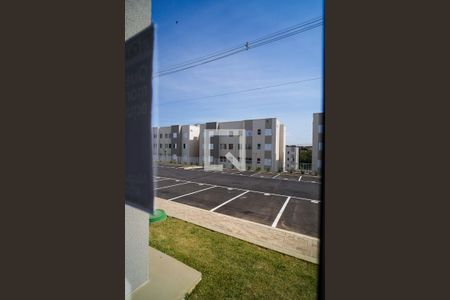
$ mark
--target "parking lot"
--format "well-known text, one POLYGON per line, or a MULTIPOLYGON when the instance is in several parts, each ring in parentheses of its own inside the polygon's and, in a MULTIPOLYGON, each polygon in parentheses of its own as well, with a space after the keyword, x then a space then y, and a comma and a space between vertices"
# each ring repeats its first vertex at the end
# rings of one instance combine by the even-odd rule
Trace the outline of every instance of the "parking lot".
POLYGON ((164 199, 239 218, 273 227, 304 234, 309 236, 318 237, 320 198, 320 181, 316 178, 305 178, 301 175, 297 176, 287 173, 276 174, 264 172, 229 170, 218 172, 205 171, 200 168, 186 169, 180 166, 161 166, 155 167, 155 192, 157 197, 164 199))

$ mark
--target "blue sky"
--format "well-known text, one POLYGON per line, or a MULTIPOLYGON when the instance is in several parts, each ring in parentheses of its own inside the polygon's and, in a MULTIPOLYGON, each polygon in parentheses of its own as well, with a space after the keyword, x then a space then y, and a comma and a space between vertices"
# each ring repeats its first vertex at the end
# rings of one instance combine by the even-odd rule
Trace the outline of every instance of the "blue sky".
MULTIPOLYGON (((319 77, 323 77, 323 25, 321 27, 213 62, 187 70, 154 79, 154 111, 153 124, 161 126, 176 124, 182 125, 215 121, 232 121, 246 119, 277 117, 286 125, 287 144, 312 144, 312 113, 323 111, 322 98, 322 80, 318 80, 297 84, 232 95, 196 100, 189 99, 287 82, 319 77)), ((152 0, 152 17, 156 27, 156 44, 154 64, 154 70, 221 50, 229 48, 319 16, 323 16, 323 2, 306 0, 194 0, 152 0)))

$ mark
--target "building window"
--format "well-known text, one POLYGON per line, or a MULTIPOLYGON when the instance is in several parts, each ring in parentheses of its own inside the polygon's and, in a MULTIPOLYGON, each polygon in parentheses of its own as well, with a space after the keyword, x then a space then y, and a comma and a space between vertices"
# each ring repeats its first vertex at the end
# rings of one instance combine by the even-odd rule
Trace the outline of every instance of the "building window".
POLYGON ((237 144, 238 148, 239 151, 241 148, 241 144, 237 144))
POLYGON ((226 162, 226 157, 224 156, 220 156, 220 162, 226 162))
POLYGON ((223 149, 227 149, 227 144, 223 144, 223 149))
POLYGON ((261 159, 259 158, 257 158, 257 164, 260 164, 261 159))
POLYGON ((252 162, 252 158, 250 157, 246 157, 246 162, 247 164, 251 164, 252 162))
POLYGON ((272 162, 272 160, 270 159, 264 159, 264 165, 267 166, 271 166, 272 162))
POLYGON ((261 144, 257 144, 257 150, 260 150, 261 148, 261 144))
POLYGON ((165 148, 167 149, 168 148, 168 144, 165 144, 165 148))
POLYGON ((214 144, 211 144, 210 142, 209 146, 209 150, 213 150, 214 148, 214 144))
POLYGON ((173 134, 173 138, 177 138, 177 133, 173 133, 172 136, 173 134))
POLYGON ((184 142, 183 146, 183 149, 186 149, 186 144, 184 142))
POLYGON ((187 139, 188 138, 188 134, 187 133, 183 133, 183 138, 187 139))
POLYGON ((321 151, 322 151, 322 142, 319 142, 318 145, 318 150, 321 151))
POLYGON ((287 150, 287 154, 290 154, 289 150, 288 152, 287 150))
POLYGON ((272 134, 272 129, 265 129, 265 136, 271 136, 272 134))
POLYGON ((171 148, 172 144, 169 144, 169 148, 171 148))
POLYGON ((318 160, 317 163, 317 168, 321 168, 321 160, 318 160))
POLYGON ((160 144, 160 148, 162 148, 162 144, 160 144))
POLYGON ((232 150, 233 148, 233 144, 229 144, 229 150, 232 150))
POLYGON ((258 129, 257 132, 258 135, 261 135, 261 129, 258 129))
POLYGON ((229 131, 229 137, 233 137, 233 131, 229 131))
POLYGON ((251 150, 252 149, 252 145, 251 144, 247 144, 246 147, 247 150, 251 150))
POLYGON ((265 144, 265 151, 272 151, 272 144, 265 144))
POLYGON ((318 126, 318 133, 322 133, 323 131, 323 126, 324 125, 320 124, 318 126))
POLYGON ((170 135, 166 133, 165 136, 165 138, 168 138, 169 136, 170 135))
POLYGON ((163 134, 160 134, 160 138, 164 137, 163 136, 163 134))
POLYGON ((177 149, 177 144, 174 144, 174 147, 172 148, 177 149))
POLYGON ((252 136, 252 131, 250 130, 246 130, 246 136, 252 136))
POLYGON ((157 136, 158 135, 154 134, 153 137, 156 138, 157 136))

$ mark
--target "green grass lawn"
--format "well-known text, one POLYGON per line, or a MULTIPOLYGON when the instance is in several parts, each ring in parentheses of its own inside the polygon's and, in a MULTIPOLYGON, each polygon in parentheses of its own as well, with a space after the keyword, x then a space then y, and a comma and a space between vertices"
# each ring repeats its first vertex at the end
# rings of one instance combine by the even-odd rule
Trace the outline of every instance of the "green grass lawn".
POLYGON ((314 264, 270 250, 252 244, 175 218, 168 217, 167 220, 150 225, 150 246, 155 248, 175 258, 202 273, 202 280, 186 299, 315 299, 318 280, 318 266, 314 264))

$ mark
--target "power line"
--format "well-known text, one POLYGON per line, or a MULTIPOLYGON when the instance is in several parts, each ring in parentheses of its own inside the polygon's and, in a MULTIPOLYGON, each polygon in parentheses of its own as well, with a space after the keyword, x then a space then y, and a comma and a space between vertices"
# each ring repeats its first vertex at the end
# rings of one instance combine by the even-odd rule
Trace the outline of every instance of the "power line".
POLYGON ((317 18, 288 28, 255 40, 244 44, 237 47, 227 49, 222 51, 218 51, 208 55, 192 60, 169 67, 160 71, 156 73, 155 77, 167 75, 188 69, 214 61, 220 59, 236 54, 243 51, 277 41, 281 39, 313 29, 323 24, 322 18, 317 18))
POLYGON ((304 83, 305 82, 317 80, 323 78, 321 77, 315 77, 313 78, 305 79, 301 80, 286 82, 265 86, 253 88, 242 90, 235 91, 212 95, 193 98, 170 101, 162 103, 159 103, 159 106, 170 104, 185 102, 189 102, 204 99, 223 96, 237 94, 254 91, 266 89, 283 86, 294 84, 304 83))
POLYGON ((244 51, 278 41, 285 38, 311 30, 323 25, 323 17, 317 17, 307 21, 275 32, 259 38, 249 42, 246 42, 237 46, 223 50, 214 52, 200 57, 176 64, 168 66, 157 72, 153 77, 159 77, 172 74, 178 72, 192 68, 237 54, 244 51))
MULTIPOLYGON (((200 57, 192 59, 176 64, 160 67, 164 70, 159 72, 161 72, 175 68, 184 66, 195 62, 200 61, 214 57, 223 54, 236 50, 241 49, 243 46, 241 42, 240 44, 230 48, 224 50, 220 50, 200 57)), ((278 31, 249 42, 250 43, 256 43, 262 41, 260 40, 271 38, 277 35, 283 34, 296 29, 303 26, 310 25, 310 24, 321 20, 321 17, 317 17, 315 18, 292 26, 278 31)), ((243 44, 247 45, 248 43, 243 44)))

